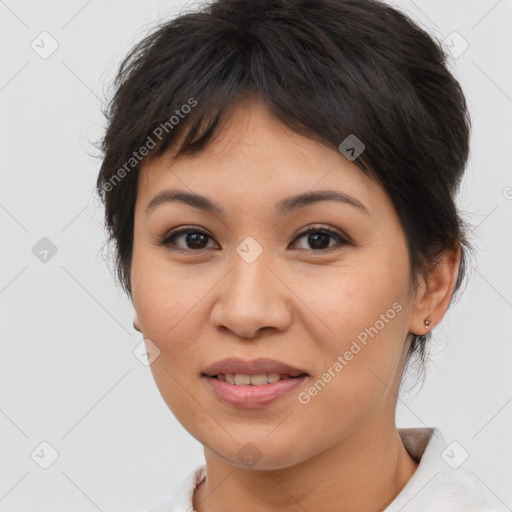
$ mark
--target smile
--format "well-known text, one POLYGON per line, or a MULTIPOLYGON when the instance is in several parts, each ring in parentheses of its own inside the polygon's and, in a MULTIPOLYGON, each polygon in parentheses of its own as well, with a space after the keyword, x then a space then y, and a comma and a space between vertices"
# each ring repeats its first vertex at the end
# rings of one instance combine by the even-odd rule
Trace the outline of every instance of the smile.
POLYGON ((239 408, 258 408, 270 405, 270 404, 287 395, 305 381, 307 375, 292 377, 288 375, 272 374, 249 375, 239 374, 219 374, 215 376, 203 376, 214 396, 223 403, 239 408))
POLYGON ((263 373, 258 375, 238 374, 218 374, 214 377, 221 381, 228 382, 229 384, 240 385, 249 385, 257 386, 264 385, 292 378, 291 376, 285 374, 281 375, 277 373, 263 373))

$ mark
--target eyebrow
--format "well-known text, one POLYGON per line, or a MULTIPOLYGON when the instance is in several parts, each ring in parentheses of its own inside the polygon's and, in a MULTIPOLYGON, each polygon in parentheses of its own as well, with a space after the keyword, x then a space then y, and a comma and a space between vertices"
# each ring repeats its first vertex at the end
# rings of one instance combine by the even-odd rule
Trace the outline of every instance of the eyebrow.
MULTIPOLYGON (((275 212, 281 215, 285 215, 293 211, 321 201, 334 201, 344 203, 353 206, 366 215, 370 215, 368 209, 357 199, 341 191, 327 190, 302 193, 288 197, 282 200, 275 205, 275 212)), ((223 208, 205 196, 199 194, 176 190, 164 190, 157 194, 149 203, 146 208, 146 213, 148 213, 156 208, 160 205, 167 203, 180 202, 198 209, 220 216, 225 214, 223 208)))

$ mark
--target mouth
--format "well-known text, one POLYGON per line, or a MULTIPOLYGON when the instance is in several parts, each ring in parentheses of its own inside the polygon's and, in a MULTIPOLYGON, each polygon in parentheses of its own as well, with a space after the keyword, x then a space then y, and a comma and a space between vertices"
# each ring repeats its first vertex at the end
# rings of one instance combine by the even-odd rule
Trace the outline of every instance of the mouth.
MULTIPOLYGON (((270 384, 284 380, 300 378, 308 375, 305 373, 300 373, 302 374, 292 376, 288 374, 268 373, 263 373, 254 375, 244 374, 224 374, 220 373, 215 375, 211 375, 210 377, 233 385, 242 386, 244 385, 259 386, 270 384)), ((206 376, 208 375, 204 374, 202 375, 206 376)))
POLYGON ((276 360, 268 359, 259 359, 248 361, 232 358, 219 361, 208 367, 201 373, 201 377, 205 380, 215 397, 225 404, 240 408, 257 408, 266 406, 290 393, 294 389, 304 382, 310 376, 307 372, 276 360))
POLYGON ((245 385, 250 384, 254 377, 254 384, 258 385, 275 382, 282 379, 308 375, 306 371, 292 366, 279 360, 264 358, 249 360, 245 360, 237 358, 227 358, 216 362, 203 370, 202 375, 217 378, 233 384, 240 384, 245 385))
MULTIPOLYGON (((306 375, 297 376, 293 377, 286 375, 273 382, 268 382, 268 375, 249 375, 237 374, 233 375, 225 374, 226 379, 234 378, 234 380, 242 383, 229 383, 227 380, 221 381, 223 374, 213 376, 203 376, 203 378, 216 399, 225 405, 241 409, 255 409, 267 406, 287 396, 308 378, 306 375), (255 379, 262 384, 254 383, 244 384, 249 379, 255 379), (262 383, 264 378, 267 383, 262 383)), ((276 378, 281 376, 278 374, 276 378)))

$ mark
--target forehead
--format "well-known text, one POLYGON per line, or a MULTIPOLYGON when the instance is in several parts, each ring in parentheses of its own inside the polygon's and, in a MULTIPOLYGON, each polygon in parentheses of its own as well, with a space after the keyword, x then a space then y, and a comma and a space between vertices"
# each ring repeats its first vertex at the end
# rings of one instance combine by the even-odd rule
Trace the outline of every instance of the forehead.
POLYGON ((249 100, 232 112, 216 135, 202 151, 194 155, 181 156, 177 159, 173 158, 173 147, 163 155, 144 164, 140 171, 137 201, 146 207, 156 194, 165 189, 178 189, 226 200, 228 204, 254 197, 274 204, 284 197, 308 191, 331 189, 354 196, 371 211, 382 202, 389 207, 389 201, 381 186, 369 178, 355 163, 351 162, 336 148, 294 132, 275 118, 261 102, 249 100))

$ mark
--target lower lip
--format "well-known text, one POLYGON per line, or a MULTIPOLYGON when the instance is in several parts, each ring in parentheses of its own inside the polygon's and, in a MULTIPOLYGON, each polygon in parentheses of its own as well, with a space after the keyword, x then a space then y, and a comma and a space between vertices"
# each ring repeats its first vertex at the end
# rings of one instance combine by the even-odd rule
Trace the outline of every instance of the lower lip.
POLYGON ((301 384, 308 376, 304 376, 281 380, 276 382, 262 385, 236 385, 207 376, 203 376, 206 380, 213 391, 220 399, 227 403, 236 407, 247 408, 256 408, 266 406, 280 398, 294 389, 301 384))

